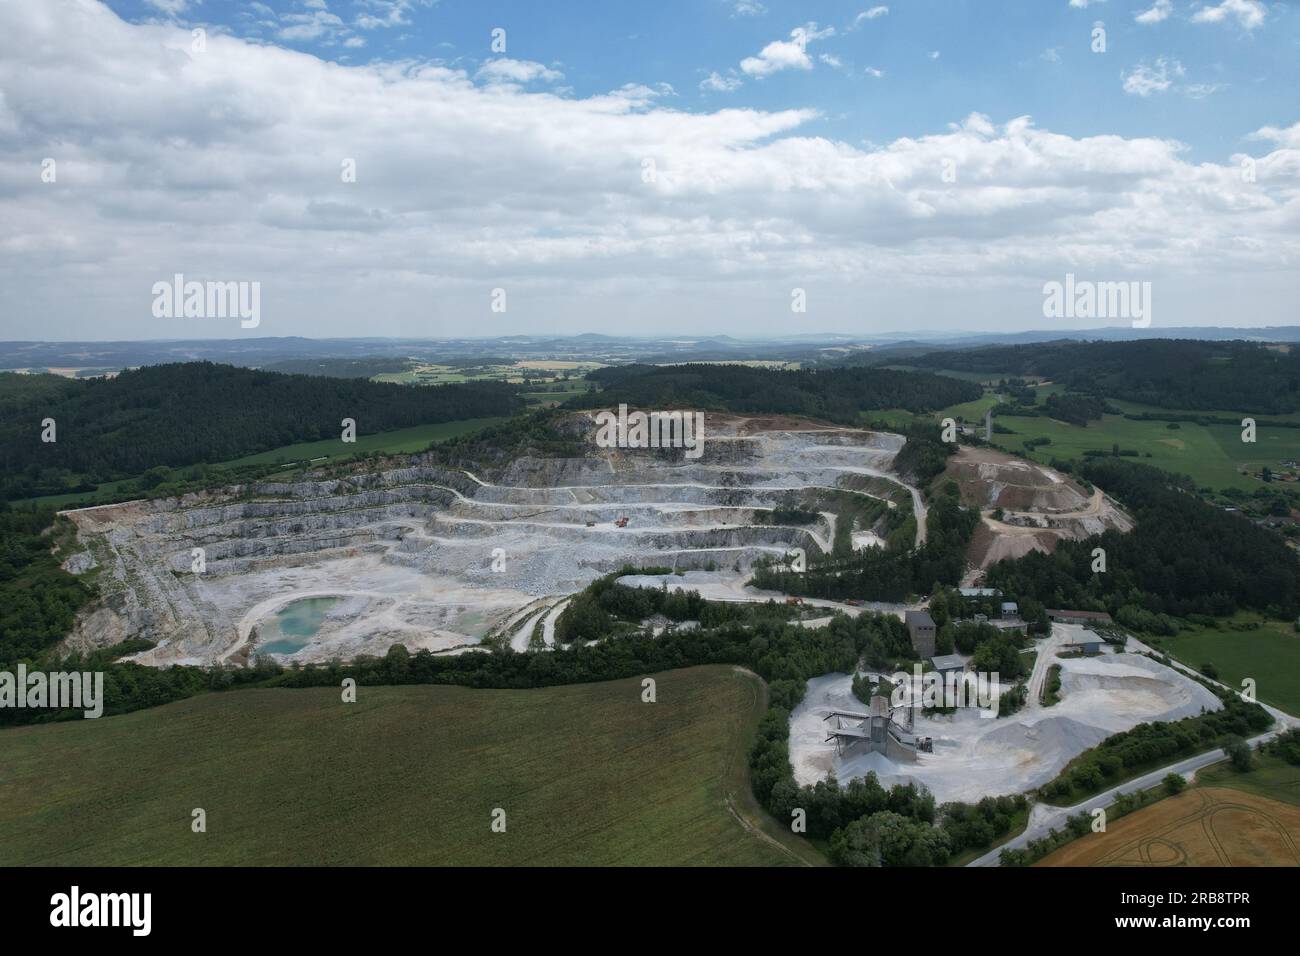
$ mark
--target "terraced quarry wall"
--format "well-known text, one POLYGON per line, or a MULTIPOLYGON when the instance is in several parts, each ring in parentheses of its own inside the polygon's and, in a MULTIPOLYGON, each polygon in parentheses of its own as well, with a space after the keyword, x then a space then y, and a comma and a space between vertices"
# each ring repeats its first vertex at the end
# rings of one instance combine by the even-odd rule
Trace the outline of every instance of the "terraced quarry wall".
POLYGON ((888 471, 904 440, 900 436, 787 421, 778 422, 710 415, 704 456, 692 462, 678 450, 598 449, 582 459, 518 459, 485 476, 439 467, 429 456, 413 456, 343 477, 239 486, 184 498, 122 504, 70 512, 90 556, 77 559, 77 567, 99 564, 103 598, 83 615, 68 645, 91 648, 141 636, 158 644, 136 658, 147 664, 240 662, 257 652, 280 611, 305 598, 338 597, 295 659, 306 661, 384 653, 393 643, 436 652, 459 652, 494 637, 525 647, 537 612, 623 565, 726 569, 740 577, 759 556, 784 554, 796 546, 812 553, 830 550, 837 515, 827 511, 811 526, 772 525, 758 512, 827 489, 906 503, 915 493, 888 471))
POLYGON ((986 448, 963 447, 951 458, 948 467, 935 482, 956 481, 964 505, 979 507, 984 515, 972 539, 967 559, 974 568, 985 568, 1003 559, 1020 557, 1034 550, 1051 552, 1060 540, 1079 540, 1110 530, 1129 531, 1135 526, 1132 518, 1100 489, 1087 490, 1072 478, 1049 467, 986 448), (996 509, 1002 509, 1002 518, 993 517, 996 509))

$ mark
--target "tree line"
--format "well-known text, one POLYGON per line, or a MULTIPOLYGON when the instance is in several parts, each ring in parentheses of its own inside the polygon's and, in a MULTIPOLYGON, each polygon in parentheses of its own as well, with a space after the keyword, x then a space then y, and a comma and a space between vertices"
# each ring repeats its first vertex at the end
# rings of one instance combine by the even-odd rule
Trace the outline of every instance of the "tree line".
POLYGON ((1196 497, 1193 482, 1136 462, 1107 458, 1086 461, 1076 473, 1118 499, 1136 519, 1136 528, 1127 534, 1111 530, 1083 541, 1061 541, 1052 555, 1034 551, 1023 557, 997 562, 986 574, 987 584, 1051 606, 1106 611, 1126 626, 1159 634, 1177 625, 1168 619, 1196 614, 1224 616, 1246 608, 1293 620, 1300 612, 1300 563, 1280 537, 1234 513, 1226 512, 1196 497), (1096 548, 1104 550, 1105 572, 1093 572, 1096 548))
POLYGON ((902 409, 921 414, 980 397, 980 386, 947 376, 874 368, 838 368, 811 370, 780 370, 729 364, 688 364, 660 366, 639 365, 611 366, 588 373, 587 378, 602 387, 601 393, 577 395, 564 404, 571 408, 612 407, 621 403, 644 409, 684 407, 749 414, 790 414, 853 425, 859 424, 862 411, 902 409))
POLYGON ((280 374, 205 362, 145 366, 107 379, 73 380, 50 376, 0 375, 0 493, 7 499, 89 490, 99 483, 133 477, 157 466, 177 467, 226 461, 296 443, 341 438, 343 418, 354 419, 358 435, 459 420, 512 415, 525 409, 517 387, 495 382, 475 382, 426 388, 374 383, 364 380, 280 374), (53 419, 55 441, 43 441, 45 419, 53 419))
POLYGON ((1199 410, 1231 409, 1260 414, 1282 414, 1300 410, 1300 352, 1279 352, 1259 343, 1156 339, 1130 342, 1080 342, 1066 341, 931 352, 911 360, 914 365, 929 368, 1039 376, 1067 385, 1070 390, 1174 409, 1199 410))

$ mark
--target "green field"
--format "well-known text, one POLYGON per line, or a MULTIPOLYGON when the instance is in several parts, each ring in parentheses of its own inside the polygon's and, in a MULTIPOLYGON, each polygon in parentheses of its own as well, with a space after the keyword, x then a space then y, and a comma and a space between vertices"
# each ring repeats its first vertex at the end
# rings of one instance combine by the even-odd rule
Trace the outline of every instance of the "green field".
POLYGON ((287 462, 310 461, 321 457, 346 458, 358 453, 376 452, 394 454, 419 452, 431 444, 507 421, 506 417, 494 417, 424 425, 366 435, 358 434, 355 443, 345 444, 338 439, 299 443, 217 464, 221 467, 287 462))
POLYGON ((1225 760, 1205 768, 1197 773, 1195 787, 1224 787, 1243 791, 1294 805, 1300 805, 1300 767, 1289 764, 1274 754, 1258 755, 1253 769, 1245 774, 1236 770, 1230 761, 1225 760))
MULTIPOLYGON (((1182 421, 1173 429, 1166 421, 1126 419, 1122 414, 1108 415, 1083 427, 1044 417, 997 416, 996 423, 1011 432, 994 434, 994 442, 1018 455, 1024 455, 1023 442, 1031 438, 1049 438, 1051 444, 1035 447, 1028 457, 1046 465, 1052 458, 1081 460, 1087 450, 1110 451, 1114 445, 1139 453, 1136 460, 1174 473, 1190 475, 1198 486, 1221 490, 1232 487, 1254 492, 1263 485, 1258 479, 1242 473, 1241 469, 1257 472, 1265 465, 1277 472, 1283 460, 1300 460, 1300 428, 1270 427, 1265 420, 1300 421, 1300 414, 1260 416, 1255 443, 1243 443, 1240 425, 1202 425, 1182 421)), ((862 412, 861 423, 884 422, 891 428, 902 430, 918 417, 937 422, 948 416, 978 423, 996 398, 990 391, 976 401, 955 405, 922 417, 903 410, 862 412)), ((1239 413, 1221 410, 1206 412, 1177 411, 1125 401, 1110 401, 1112 405, 1128 414, 1207 415, 1218 417, 1244 417, 1239 413)), ((1048 396, 1063 390, 1061 385, 1051 384, 1036 388, 1039 406, 1048 396)))
POLYGON ((517 691, 436 686, 360 687, 356 704, 342 704, 338 689, 242 690, 207 695, 122 716, 7 730, 0 734, 0 865, 384 865, 779 865, 803 862, 814 851, 759 814, 748 787, 746 758, 766 696, 760 680, 735 668, 712 666, 657 674, 657 703, 642 703, 640 679, 517 691), (191 833, 191 812, 198 806, 207 812, 207 833, 191 833), (506 833, 489 829, 494 807, 506 811, 506 833))
POLYGON ((1300 637, 1290 623, 1263 620, 1256 615, 1238 614, 1232 621, 1261 621, 1258 630, 1238 631, 1223 625, 1210 628, 1198 628, 1160 639, 1159 648, 1190 667, 1197 669, 1204 663, 1213 663, 1219 672, 1218 681, 1240 690, 1242 679, 1255 679, 1258 699, 1294 715, 1300 715, 1300 637))

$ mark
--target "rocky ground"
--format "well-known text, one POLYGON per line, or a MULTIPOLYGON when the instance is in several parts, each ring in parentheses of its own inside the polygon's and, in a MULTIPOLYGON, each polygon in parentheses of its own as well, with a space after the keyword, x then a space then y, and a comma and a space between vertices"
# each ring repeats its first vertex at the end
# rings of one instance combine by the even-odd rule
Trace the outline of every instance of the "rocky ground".
POLYGON ((1143 723, 1175 720, 1223 707, 1216 695, 1193 679, 1139 653, 1106 653, 1097 657, 1057 657, 1085 631, 1079 626, 1056 624, 1050 637, 1039 641, 1035 675, 1058 663, 1061 667, 1060 701, 1043 707, 1034 693, 1020 711, 1004 718, 984 717, 977 708, 966 708, 949 715, 916 716, 915 733, 933 739, 933 752, 919 754, 915 763, 894 761, 879 753, 840 756, 826 738, 825 716, 834 709, 862 713, 866 707, 852 695, 850 675, 832 674, 809 680, 806 698, 790 716, 790 756, 798 783, 814 783, 833 771, 841 784, 873 770, 885 786, 912 781, 930 788, 937 801, 976 801, 984 796, 1019 793, 1041 786, 1054 778, 1071 759, 1111 735, 1143 723))
POLYGON ((1034 550, 1051 552, 1060 540, 1078 540, 1112 529, 1127 532, 1135 526, 1130 516, 1099 489, 1089 491, 1070 478, 1049 467, 986 448, 962 447, 950 460, 946 470, 935 482, 956 481, 964 504, 980 508, 984 515, 973 537, 967 557, 972 568, 985 569, 1000 560, 1020 557, 1034 550), (1002 509, 1001 519, 994 516, 995 509, 1002 509))
MULTIPOLYGON (((811 527, 773 526, 754 514, 815 488, 906 500, 911 490, 888 471, 903 441, 899 436, 785 420, 709 415, 704 457, 688 461, 680 452, 593 448, 584 459, 518 459, 488 478, 439 467, 427 455, 394 460, 341 478, 317 476, 293 484, 259 483, 175 499, 127 503, 69 512, 87 549, 75 567, 99 564, 102 596, 79 620, 68 646, 93 647, 141 636, 158 644, 137 658, 147 664, 242 662, 255 653, 275 615, 287 605, 307 597, 340 597, 296 660, 309 661, 383 652, 392 643, 450 653, 498 635, 523 650, 538 619, 543 643, 552 636, 559 601, 601 575, 626 565, 725 570, 739 581, 756 558, 800 547, 811 553, 829 549, 836 517, 828 511, 811 527), (202 549, 203 571, 194 571, 196 549, 202 549)), ((873 546, 872 529, 861 529, 860 546, 873 546)))

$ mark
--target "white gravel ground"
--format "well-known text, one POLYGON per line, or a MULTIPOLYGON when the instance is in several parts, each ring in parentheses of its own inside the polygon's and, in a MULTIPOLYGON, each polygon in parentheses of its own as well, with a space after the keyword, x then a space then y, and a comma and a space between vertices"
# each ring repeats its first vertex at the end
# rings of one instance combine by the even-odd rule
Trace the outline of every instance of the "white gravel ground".
POLYGON ((790 753, 798 783, 811 784, 833 772, 842 783, 874 770, 885 786, 912 781, 930 788, 939 802, 954 800, 973 801, 987 795, 1011 794, 1033 789, 1052 779, 1071 759, 1108 736, 1145 722, 1174 720, 1222 707, 1217 697, 1199 683, 1151 659, 1134 654, 1106 654, 1093 658, 1062 658, 1061 702, 1049 708, 1030 700, 1021 711, 1007 718, 983 718, 972 708, 950 716, 916 717, 916 734, 933 737, 934 753, 919 755, 916 763, 897 762, 875 753, 841 759, 826 740, 824 717, 833 708, 861 712, 865 707, 851 695, 851 676, 831 673, 809 681, 806 698, 791 716, 790 753))

